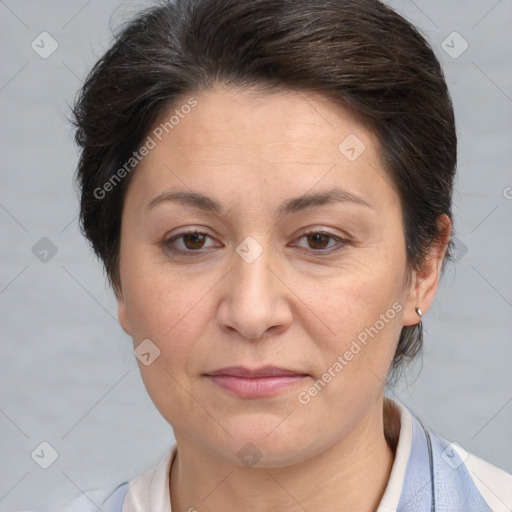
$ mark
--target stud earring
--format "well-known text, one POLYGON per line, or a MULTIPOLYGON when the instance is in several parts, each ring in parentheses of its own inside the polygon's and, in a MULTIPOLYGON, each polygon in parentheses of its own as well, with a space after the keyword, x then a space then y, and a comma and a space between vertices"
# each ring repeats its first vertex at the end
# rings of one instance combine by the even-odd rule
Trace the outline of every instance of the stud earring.
POLYGON ((415 310, 419 317, 421 318, 423 314, 422 308, 421 307, 417 307, 416 309, 415 307, 415 310))

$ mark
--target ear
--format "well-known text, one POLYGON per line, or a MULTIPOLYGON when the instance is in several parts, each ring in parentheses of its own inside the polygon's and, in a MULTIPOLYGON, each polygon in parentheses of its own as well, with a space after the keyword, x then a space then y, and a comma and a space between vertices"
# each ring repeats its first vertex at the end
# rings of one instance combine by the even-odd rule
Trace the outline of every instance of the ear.
POLYGON ((120 287, 115 290, 115 294, 118 306, 118 316, 119 322, 123 329, 127 334, 131 336, 132 331, 126 304, 121 287, 120 287))
POLYGON ((449 218, 446 214, 442 214, 438 220, 439 231, 440 233, 439 241, 433 245, 420 268, 415 271, 412 277, 403 319, 403 326, 417 325, 421 319, 415 309, 420 307, 424 315, 429 309, 435 297, 436 292, 441 274, 442 264, 450 238, 451 230, 451 222, 449 218))

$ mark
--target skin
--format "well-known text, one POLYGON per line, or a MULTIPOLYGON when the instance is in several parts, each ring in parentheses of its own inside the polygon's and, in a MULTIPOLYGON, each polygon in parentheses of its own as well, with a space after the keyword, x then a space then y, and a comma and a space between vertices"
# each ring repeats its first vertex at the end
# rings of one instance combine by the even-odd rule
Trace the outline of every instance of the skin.
POLYGON ((172 512, 233 510, 250 511, 343 510, 374 511, 379 505, 395 456, 383 433, 383 390, 402 327, 418 323, 417 306, 426 312, 434 299, 450 229, 449 217, 440 217, 444 240, 433 248, 419 271, 412 273, 407 266, 400 200, 379 160, 377 139, 348 109, 311 93, 239 91, 219 84, 196 96, 198 104, 141 162, 127 190, 122 219, 118 308, 120 323, 137 345, 148 338, 160 349, 160 356, 149 366, 138 363, 147 391, 161 414, 173 427, 179 451, 170 475, 172 512), (273 365, 302 371, 308 378, 270 398, 247 399, 228 394, 203 375, 210 371, 235 364, 250 367, 273 365), (402 308, 307 405, 296 398, 319 379, 365 328, 372 326, 397 302, 402 308), (280 216, 274 213, 279 204, 292 197, 324 191, 336 186, 364 199, 371 207, 349 202, 339 202, 280 216), (200 192, 221 202, 228 212, 221 216, 177 202, 163 201, 147 212, 146 207, 154 197, 170 189, 200 192), (352 162, 337 147, 350 134, 356 134, 366 149, 352 162), (249 264, 235 250, 247 236, 253 237, 264 251, 249 264), (174 241, 174 245, 190 255, 175 255, 161 242, 190 228, 209 236, 198 241, 185 236, 174 241), (262 458, 252 468, 245 465, 236 454, 249 442, 258 448, 262 458), (337 238, 346 240, 339 251, 322 257, 321 252, 337 245, 337 238), (303 234, 321 231, 333 237, 317 240, 303 234))

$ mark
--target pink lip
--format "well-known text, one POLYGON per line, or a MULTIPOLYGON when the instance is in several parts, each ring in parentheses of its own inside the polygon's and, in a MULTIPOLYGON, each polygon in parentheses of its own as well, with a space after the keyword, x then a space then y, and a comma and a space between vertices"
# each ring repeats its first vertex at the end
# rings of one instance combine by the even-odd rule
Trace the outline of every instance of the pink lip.
POLYGON ((254 369, 250 369, 243 367, 231 367, 225 368, 211 372, 205 375, 210 380, 219 387, 240 397, 247 398, 258 398, 274 395, 288 388, 294 386, 309 375, 292 370, 270 366, 254 369))

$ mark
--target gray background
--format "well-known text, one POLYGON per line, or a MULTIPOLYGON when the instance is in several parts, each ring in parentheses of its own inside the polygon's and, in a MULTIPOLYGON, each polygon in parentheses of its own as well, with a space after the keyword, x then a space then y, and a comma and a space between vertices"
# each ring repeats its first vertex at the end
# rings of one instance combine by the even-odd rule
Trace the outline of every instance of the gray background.
MULTIPOLYGON (((66 115, 86 72, 109 45, 111 30, 144 3, 115 1, 0 0, 1 48, 0 81, 1 130, 0 219, 0 365, 0 510, 49 509, 90 488, 114 485, 152 467, 173 440, 171 427, 163 420, 145 392, 132 352, 131 340, 117 324, 114 297, 105 284, 103 271, 77 229, 78 200, 72 182, 77 156, 66 115), (30 454, 45 440, 57 450, 59 458, 46 471, 34 462, 30 454), (30 45, 45 30, 60 45, 51 56, 43 60, 30 45), (59 251, 44 263, 31 250, 43 237, 49 238, 59 251)), ((512 45, 512 0, 446 1, 395 0, 387 2, 423 30, 443 65, 455 105, 459 138, 459 175, 454 196, 458 262, 447 268, 435 304, 424 320, 426 335, 425 355, 394 393, 434 430, 480 456, 512 473, 512 374, 510 370, 512 314, 512 188, 511 158, 512 112, 512 80, 510 56, 512 45), (470 44, 467 50, 456 58, 445 53, 441 43, 455 30, 470 44)), ((446 42, 459 52, 462 42, 452 36, 446 42)))

